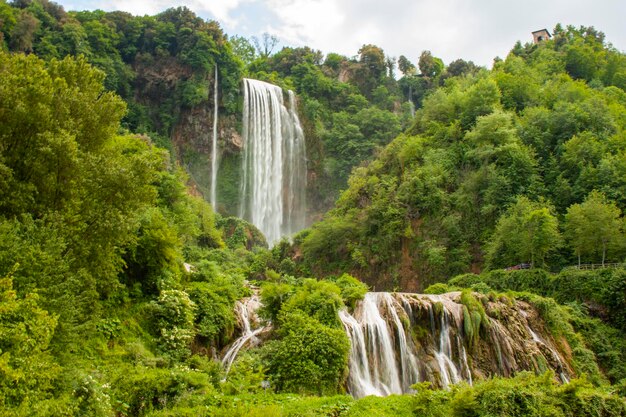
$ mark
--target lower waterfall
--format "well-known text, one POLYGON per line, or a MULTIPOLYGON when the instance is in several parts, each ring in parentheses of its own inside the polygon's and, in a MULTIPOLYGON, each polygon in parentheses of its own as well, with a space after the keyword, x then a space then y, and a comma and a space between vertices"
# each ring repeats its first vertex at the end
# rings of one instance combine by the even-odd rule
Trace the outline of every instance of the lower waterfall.
POLYGON ((235 309, 238 322, 242 333, 240 337, 233 342, 222 358, 222 362, 227 374, 239 351, 244 347, 249 348, 257 345, 261 341, 256 337, 265 330, 266 326, 261 326, 257 317, 256 312, 260 305, 258 296, 255 295, 236 302, 235 309), (253 330, 253 324, 255 327, 253 330))
MULTIPOLYGON (((548 368, 553 369, 562 382, 568 382, 573 372, 552 338, 547 332, 538 312, 529 304, 518 300, 510 301, 490 300, 485 296, 478 294, 485 309, 487 322, 477 341, 471 342, 466 330, 467 307, 461 303, 461 292, 454 292, 438 295, 402 293, 368 292, 351 313, 345 309, 339 310, 339 318, 351 344, 346 385, 347 391, 356 398, 372 395, 382 396, 412 392, 411 385, 429 380, 435 387, 445 388, 462 381, 471 384, 476 377, 482 379, 494 376, 511 376, 520 371, 544 372, 548 368)), ((267 327, 260 327, 255 311, 259 306, 259 298, 255 296, 239 301, 236 308, 242 336, 232 344, 223 358, 224 365, 228 370, 240 349, 261 343, 257 336, 267 327), (253 330, 252 321, 258 326, 253 330)))
POLYGON ((494 311, 507 310, 507 316, 501 320, 495 317, 489 316, 488 330, 468 354, 470 344, 465 331, 464 305, 460 301, 461 292, 438 295, 369 292, 356 306, 352 314, 345 310, 340 311, 339 317, 351 342, 347 388, 350 394, 358 398, 370 395, 384 396, 411 392, 411 385, 419 382, 428 381, 441 388, 463 381, 472 384, 474 377, 509 376, 524 370, 542 372, 541 362, 554 369, 563 382, 567 382, 571 371, 549 336, 540 338, 530 327, 528 310, 534 313, 533 322, 542 323, 537 314, 528 304, 516 300, 514 307, 508 307, 502 302, 487 302, 494 311))

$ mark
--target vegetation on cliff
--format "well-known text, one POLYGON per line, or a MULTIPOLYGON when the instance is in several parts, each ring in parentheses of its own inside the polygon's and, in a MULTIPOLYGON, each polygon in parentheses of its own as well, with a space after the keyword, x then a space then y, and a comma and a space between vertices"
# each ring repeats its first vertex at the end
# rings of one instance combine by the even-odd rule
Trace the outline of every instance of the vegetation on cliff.
POLYGON ((446 79, 443 86, 425 98, 412 126, 389 144, 375 161, 354 171, 348 186, 326 217, 296 239, 303 254, 303 266, 318 275, 350 272, 376 288, 416 290, 459 273, 521 264, 554 269, 579 263, 623 262, 626 252, 623 212, 626 208, 626 148, 624 116, 626 107, 623 77, 626 56, 605 43, 603 34, 590 28, 556 27, 553 39, 537 45, 516 46, 505 60, 496 62, 493 69, 446 79))

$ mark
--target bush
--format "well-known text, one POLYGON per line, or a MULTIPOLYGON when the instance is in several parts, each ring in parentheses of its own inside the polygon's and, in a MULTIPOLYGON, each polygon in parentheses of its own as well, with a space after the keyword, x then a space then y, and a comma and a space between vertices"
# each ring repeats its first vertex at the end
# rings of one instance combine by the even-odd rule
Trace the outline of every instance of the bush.
POLYGON ((186 292, 178 290, 163 290, 157 301, 151 303, 150 310, 154 313, 158 335, 161 342, 161 347, 173 360, 180 360, 190 355, 189 346, 194 336, 194 311, 196 306, 191 300, 186 292))
POLYGON ((280 340, 268 342, 262 349, 262 356, 267 364, 268 372, 275 388, 279 391, 322 394, 338 392, 345 380, 350 346, 349 341, 343 330, 331 328, 300 312, 293 312, 289 314, 282 314, 280 318, 281 326, 279 332, 280 340))
POLYGON ((623 330, 626 330, 626 269, 604 269, 592 271, 581 271, 573 269, 563 271, 554 278, 552 285, 554 298, 561 303, 575 301, 586 303, 593 307, 592 313, 596 314, 623 330))
POLYGON ((126 367, 120 369, 114 382, 114 399, 123 406, 125 415, 142 416, 159 409, 174 405, 178 401, 184 396, 195 395, 205 395, 214 391, 209 376, 202 372, 182 369, 160 369, 139 367, 133 368, 126 367))
POLYGON ((324 281, 318 281, 314 279, 305 279, 300 286, 298 286, 293 294, 282 306, 282 312, 294 312, 299 311, 303 312, 310 317, 313 317, 323 324, 332 327, 340 327, 340 323, 338 317, 338 312, 343 306, 340 288, 332 282, 324 281))
POLYGON ((351 308, 355 307, 356 302, 363 299, 368 290, 368 286, 354 277, 344 272, 341 276, 334 280, 335 284, 341 289, 341 296, 345 305, 351 308))
POLYGON ((220 287, 203 282, 192 282, 188 288, 189 296, 191 300, 195 305, 195 333, 204 338, 211 344, 225 343, 232 334, 234 330, 235 321, 234 312, 234 305, 237 293, 234 288, 226 286, 220 287))
POLYGON ((432 285, 431 285, 424 290, 425 295, 426 294, 443 294, 447 292, 451 291, 451 289, 449 285, 442 283, 437 283, 432 285))
POLYGON ((496 378, 479 382, 472 387, 464 384, 453 387, 450 391, 439 391, 430 389, 427 382, 415 386, 417 391, 414 415, 422 417, 467 417, 497 416, 506 417, 549 416, 557 417, 574 416, 623 416, 626 411, 626 402, 617 396, 592 387, 585 379, 573 380, 568 384, 558 386, 554 381, 554 375, 550 372, 540 376, 535 376, 529 373, 522 373, 513 378, 496 378))

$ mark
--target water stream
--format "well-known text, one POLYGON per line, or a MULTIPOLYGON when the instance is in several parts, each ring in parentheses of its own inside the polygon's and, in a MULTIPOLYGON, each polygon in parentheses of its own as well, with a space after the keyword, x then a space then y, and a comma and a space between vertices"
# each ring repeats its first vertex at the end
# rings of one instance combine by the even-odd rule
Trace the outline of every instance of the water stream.
POLYGON ((217 138, 218 140, 218 66, 215 64, 214 79, 214 101, 213 124, 212 137, 211 160, 211 177, 210 202, 214 211, 217 211, 217 186, 218 164, 218 148, 217 150, 218 143, 217 138))
MULTIPOLYGON (((434 386, 444 388, 462 381, 471 384, 476 374, 482 378, 492 376, 511 376, 523 370, 540 371, 537 367, 537 359, 540 354, 546 363, 556 371, 562 382, 568 382, 570 369, 549 336, 533 331, 525 309, 529 306, 500 304, 495 307, 497 312, 508 308, 506 317, 498 318, 490 316, 488 326, 477 343, 481 346, 470 349, 464 333, 464 305, 460 303, 460 292, 437 295, 428 295, 401 293, 369 292, 356 305, 352 313, 344 309, 339 312, 339 318, 351 343, 349 355, 349 373, 346 385, 348 392, 356 398, 372 395, 382 396, 412 392, 412 384, 429 380, 434 386)), ((237 303, 237 313, 242 329, 242 334, 228 350, 223 359, 224 366, 228 369, 241 349, 257 345, 260 341, 257 336, 266 328, 261 327, 253 328, 252 322, 259 326, 255 311, 259 306, 259 298, 255 296, 237 303)))
POLYGON ((297 113, 295 95, 289 90, 287 107, 285 104, 283 91, 280 87, 258 80, 244 79, 243 139, 242 178, 240 190, 241 199, 239 216, 248 220, 262 231, 271 247, 285 236, 290 236, 304 227, 306 207, 305 197, 306 183, 306 156, 304 135, 297 113))

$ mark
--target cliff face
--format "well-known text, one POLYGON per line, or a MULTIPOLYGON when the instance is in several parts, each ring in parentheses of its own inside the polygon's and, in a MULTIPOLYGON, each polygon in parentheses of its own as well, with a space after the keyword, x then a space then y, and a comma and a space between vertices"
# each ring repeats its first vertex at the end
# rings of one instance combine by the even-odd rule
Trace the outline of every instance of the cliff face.
MULTIPOLYGON (((177 159, 190 176, 191 185, 208 200, 210 191, 211 171, 213 119, 213 104, 211 100, 202 106, 182 110, 177 122, 172 131, 171 139, 177 159)), ((238 203, 240 159, 240 154, 242 147, 242 140, 237 128, 239 121, 235 115, 218 115, 218 157, 219 165, 217 189, 218 205, 215 209, 222 214, 237 215, 238 203)))

